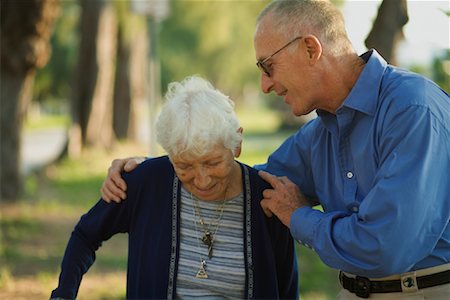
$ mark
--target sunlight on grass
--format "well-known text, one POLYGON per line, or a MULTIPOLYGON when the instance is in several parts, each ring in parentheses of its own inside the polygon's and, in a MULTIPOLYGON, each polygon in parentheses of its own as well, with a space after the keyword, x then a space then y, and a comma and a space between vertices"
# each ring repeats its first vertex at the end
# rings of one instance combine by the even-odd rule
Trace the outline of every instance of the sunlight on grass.
POLYGON ((26 131, 30 131, 40 129, 44 129, 58 127, 68 127, 70 123, 70 116, 68 115, 46 115, 44 116, 39 116, 31 117, 25 120, 24 121, 24 128, 26 131))
POLYGON ((243 107, 237 109, 237 115, 244 130, 244 133, 273 133, 279 128, 281 121, 278 115, 273 111, 268 108, 264 107, 243 107))

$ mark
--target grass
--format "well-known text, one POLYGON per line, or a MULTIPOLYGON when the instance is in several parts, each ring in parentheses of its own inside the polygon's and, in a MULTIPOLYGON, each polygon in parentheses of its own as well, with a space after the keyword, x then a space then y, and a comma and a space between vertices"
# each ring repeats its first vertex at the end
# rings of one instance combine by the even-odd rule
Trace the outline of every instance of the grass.
MULTIPOLYGON (((0 203, 0 299, 48 299, 52 289, 56 287, 60 264, 68 238, 79 217, 97 201, 100 195, 99 189, 106 175, 107 169, 113 158, 147 154, 145 147, 127 144, 120 144, 111 151, 107 152, 88 148, 79 158, 65 160, 40 172, 29 175, 26 179, 26 191, 22 199, 14 204, 0 203)), ((79 293, 78 299, 123 299, 125 295, 126 265, 127 259, 127 237, 123 235, 116 235, 99 249, 96 262, 84 278, 79 293)), ((267 155, 277 147, 291 132, 278 132, 279 121, 270 110, 238 111, 244 131, 243 153, 240 160, 250 165, 265 162, 267 155)), ((297 245, 300 276, 301 299, 333 299, 338 289, 336 272, 325 266, 314 252, 297 245)), ((54 121, 41 121, 40 125, 29 124, 30 128, 45 128, 54 121)))
POLYGON ((38 115, 40 116, 34 116, 27 119, 24 123, 24 129, 28 131, 38 130, 43 129, 58 127, 67 127, 70 123, 70 117, 66 115, 48 115, 42 116, 38 115))

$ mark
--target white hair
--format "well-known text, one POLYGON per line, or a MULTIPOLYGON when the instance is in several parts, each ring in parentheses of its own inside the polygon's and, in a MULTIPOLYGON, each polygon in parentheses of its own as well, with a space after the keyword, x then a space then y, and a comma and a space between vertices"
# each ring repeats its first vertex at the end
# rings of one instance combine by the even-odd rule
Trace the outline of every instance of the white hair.
POLYGON ((216 145, 221 145, 231 150, 235 155, 235 150, 239 147, 243 137, 239 131, 240 125, 234 110, 234 103, 225 95, 216 89, 206 80, 197 76, 191 76, 180 82, 173 82, 169 84, 167 93, 165 94, 166 101, 158 118, 156 125, 156 133, 158 142, 170 156, 175 156, 185 152, 198 156, 206 155, 216 145))

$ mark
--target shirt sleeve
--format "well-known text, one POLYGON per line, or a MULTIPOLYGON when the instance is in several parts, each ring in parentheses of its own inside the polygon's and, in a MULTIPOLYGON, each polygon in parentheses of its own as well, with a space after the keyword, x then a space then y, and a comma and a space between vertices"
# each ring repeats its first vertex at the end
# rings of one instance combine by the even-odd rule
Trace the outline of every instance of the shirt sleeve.
POLYGON ((411 106, 385 120, 386 126, 380 134, 379 149, 379 167, 370 190, 361 201, 358 212, 352 213, 341 211, 322 212, 306 207, 298 209, 291 215, 290 226, 294 238, 314 249, 325 263, 331 267, 356 274, 374 277, 381 277, 406 271, 431 254, 438 244, 449 223, 450 215, 450 192, 448 174, 450 167, 450 145, 448 128, 424 106, 411 106))
POLYGON ((309 146, 306 142, 310 136, 314 134, 312 123, 307 123, 298 131, 283 142, 282 145, 269 156, 267 162, 264 164, 255 165, 256 169, 265 171, 277 176, 286 176, 298 186, 302 188, 302 193, 304 194, 312 201, 316 201, 316 194, 314 188, 314 184, 309 154, 309 146))

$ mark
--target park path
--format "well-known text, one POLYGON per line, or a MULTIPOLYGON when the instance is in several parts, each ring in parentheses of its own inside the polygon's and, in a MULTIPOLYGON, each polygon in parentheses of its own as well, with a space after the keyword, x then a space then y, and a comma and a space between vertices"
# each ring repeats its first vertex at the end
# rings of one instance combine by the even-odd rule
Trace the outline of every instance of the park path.
POLYGON ((25 131, 22 137, 22 151, 21 155, 22 163, 22 173, 27 174, 44 166, 58 157, 66 142, 67 130, 63 127, 58 127, 56 128, 34 129, 29 131, 25 131))

